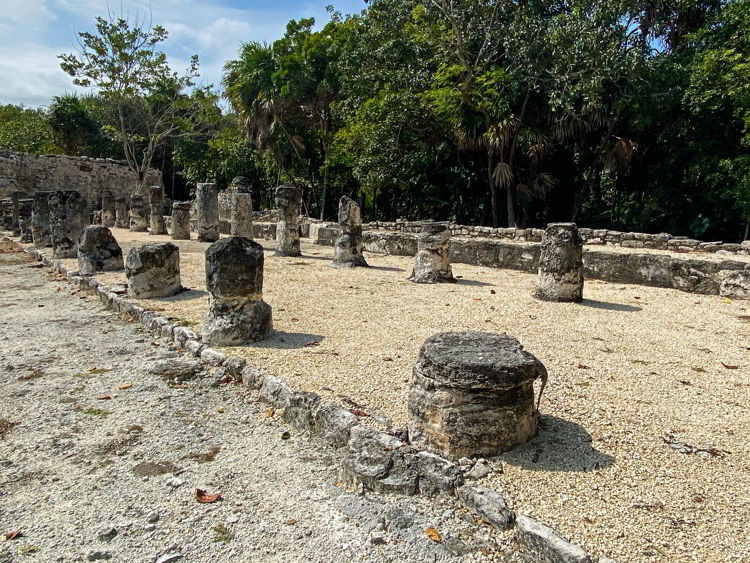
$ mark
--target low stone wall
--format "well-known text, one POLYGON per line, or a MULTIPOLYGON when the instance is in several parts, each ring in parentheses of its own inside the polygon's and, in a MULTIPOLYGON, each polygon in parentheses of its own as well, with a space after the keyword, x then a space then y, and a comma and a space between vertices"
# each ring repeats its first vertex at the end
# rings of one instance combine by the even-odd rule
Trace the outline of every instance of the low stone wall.
MULTIPOLYGON (((667 233, 651 234, 619 231, 603 229, 578 228, 585 245, 603 245, 627 248, 639 248, 668 250, 678 252, 703 252, 733 255, 750 255, 750 240, 742 243, 704 242, 686 237, 673 236, 667 233)), ((453 236, 476 237, 524 242, 540 242, 545 229, 492 228, 488 227, 460 225, 446 222, 453 236)), ((399 222, 374 222, 363 225, 364 230, 410 233, 420 233, 424 222, 399 222)))

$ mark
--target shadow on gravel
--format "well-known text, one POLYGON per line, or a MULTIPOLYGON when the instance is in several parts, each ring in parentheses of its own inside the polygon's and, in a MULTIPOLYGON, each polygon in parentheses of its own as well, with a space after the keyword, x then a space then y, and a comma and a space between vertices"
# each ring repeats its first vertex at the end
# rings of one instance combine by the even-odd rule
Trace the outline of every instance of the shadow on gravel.
POLYGON ((161 298, 161 300, 171 302, 188 301, 190 300, 204 298, 208 296, 208 292, 204 290, 193 289, 187 288, 183 288, 183 290, 176 294, 172 296, 161 298))
MULTIPOLYGON (((323 341, 324 336, 315 334, 305 333, 298 333, 273 330, 271 336, 264 340, 254 343, 245 345, 248 347, 257 348, 288 349, 296 349, 305 347, 309 347, 315 351, 317 344, 323 341)), ((337 353, 329 351, 321 351, 317 353, 326 353, 338 355, 337 353)))
POLYGON ((407 271, 405 269, 396 267, 380 266, 369 265, 369 269, 374 270, 386 271, 397 272, 403 272, 407 271))
POLYGON ((457 278, 457 285, 476 286, 490 286, 494 287, 496 285, 494 284, 480 281, 476 280, 469 280, 461 278, 457 278))
POLYGON ((641 307, 617 303, 606 302, 587 299, 583 299, 580 303, 580 305, 597 309, 601 309, 624 312, 633 312, 642 311, 641 307))
POLYGON ((539 424, 539 433, 530 441, 496 458, 504 462, 527 470, 546 471, 585 472, 608 468, 614 464, 616 458, 596 450, 591 444, 591 435, 580 425, 554 416, 542 415, 539 424))

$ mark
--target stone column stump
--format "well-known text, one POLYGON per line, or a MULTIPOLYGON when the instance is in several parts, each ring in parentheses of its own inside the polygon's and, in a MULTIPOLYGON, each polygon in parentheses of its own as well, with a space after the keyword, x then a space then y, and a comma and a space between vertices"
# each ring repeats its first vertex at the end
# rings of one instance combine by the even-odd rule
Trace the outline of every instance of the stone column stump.
POLYGON ((122 228, 126 229, 129 228, 129 217, 127 205, 127 201, 123 198, 115 199, 115 228, 122 228))
POLYGON ((198 224, 198 241, 203 242, 213 242, 219 240, 220 236, 219 229, 219 214, 218 191, 216 184, 212 183, 198 183, 196 191, 196 205, 198 224))
POLYGON ((150 214, 150 235, 159 235, 167 233, 165 222, 162 212, 163 199, 163 193, 160 186, 151 186, 149 192, 150 214))
POLYGON ((335 242, 335 252, 332 266, 340 268, 363 267, 369 267, 362 253, 363 248, 361 211, 356 202, 347 196, 342 196, 339 202, 338 218, 340 229, 340 234, 335 242))
POLYGON ((12 201, 9 199, 0 202, 0 212, 2 215, 2 225, 4 230, 12 231, 12 210, 13 206, 12 201))
POLYGON ((31 226, 33 243, 35 247, 39 248, 52 246, 50 230, 49 192, 37 192, 33 197, 31 226))
POLYGON ((237 236, 253 239, 253 229, 252 196, 250 192, 250 187, 240 182, 241 177, 236 177, 230 186, 230 197, 229 201, 230 205, 230 235, 237 236))
POLYGON ((171 238, 174 240, 190 240, 191 205, 192 207, 191 201, 185 201, 181 202, 177 201, 173 202, 171 224, 171 238))
POLYGON ((84 275, 90 275, 100 271, 117 271, 124 268, 122 251, 109 228, 97 225, 92 225, 86 227, 81 235, 78 246, 78 260, 80 273, 84 275))
POLYGON ((108 228, 113 228, 116 224, 116 205, 115 200, 111 192, 105 190, 102 194, 102 202, 101 225, 108 228))
POLYGON ((276 205, 279 210, 279 218, 277 223, 276 236, 276 256, 301 256, 300 245, 299 224, 299 217, 301 206, 301 195, 299 191, 296 187, 289 185, 285 185, 277 188, 275 194, 276 205))
POLYGON ((19 203, 22 192, 11 192, 12 209, 12 213, 11 228, 12 236, 20 236, 19 215, 19 203))
POLYGON ((32 225, 32 221, 33 199, 21 199, 19 202, 19 230, 20 242, 27 243, 33 242, 32 225))
POLYGON ((542 238, 538 274, 538 287, 536 296, 542 300, 564 302, 580 302, 583 297, 583 263, 582 258, 583 242, 575 223, 551 223, 547 227, 542 238))
POLYGON ((424 342, 419 352, 410 383, 408 398, 408 429, 410 441, 440 454, 453 458, 497 455, 527 441, 537 432, 538 413, 534 405, 533 381, 539 377, 546 383, 547 373, 542 363, 524 349, 517 340, 509 336, 472 331, 437 333, 424 342))
POLYGON ((415 259, 415 266, 411 275, 408 279, 416 283, 454 283, 458 281, 453 277, 450 259, 450 248, 449 244, 451 232, 447 225, 439 223, 425 223, 417 237, 418 250, 415 259))
POLYGON ((138 195, 133 195, 130 199, 130 215, 129 230, 133 232, 145 232, 148 230, 149 218, 149 213, 144 196, 138 195))
POLYGON ((128 294, 135 298, 154 298, 171 296, 181 291, 179 247, 171 243, 152 243, 130 249, 125 265, 125 270, 128 281, 128 294))
POLYGON ((85 226, 87 214, 87 208, 86 201, 80 193, 75 191, 58 191, 50 193, 48 201, 49 209, 50 232, 54 258, 76 258, 79 238, 85 226))
POLYGON ((263 246, 245 237, 230 237, 212 244, 206 251, 205 256, 207 288, 210 294, 209 311, 202 333, 203 341, 209 345, 224 346, 240 345, 261 340, 267 337, 272 329, 272 308, 262 300, 263 273, 264 261, 263 246))

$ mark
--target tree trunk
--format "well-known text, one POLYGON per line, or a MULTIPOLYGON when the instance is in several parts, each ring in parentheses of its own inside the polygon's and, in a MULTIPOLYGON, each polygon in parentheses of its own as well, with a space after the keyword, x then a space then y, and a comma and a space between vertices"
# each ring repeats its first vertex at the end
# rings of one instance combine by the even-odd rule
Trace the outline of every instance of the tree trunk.
POLYGON ((517 222, 515 213, 514 196, 514 189, 509 185, 506 189, 506 200, 508 220, 508 227, 517 227, 517 222))
POLYGON ((488 179, 490 190, 492 217, 492 226, 496 228, 500 226, 500 205, 497 187, 493 179, 493 154, 492 149, 488 149, 488 179))
POLYGON ((324 220, 327 195, 328 183, 328 169, 325 165, 324 170, 323 183, 322 190, 320 212, 319 218, 322 222, 324 220))
POLYGON ((750 220, 749 218, 746 222, 744 235, 743 240, 748 240, 750 233, 750 220))

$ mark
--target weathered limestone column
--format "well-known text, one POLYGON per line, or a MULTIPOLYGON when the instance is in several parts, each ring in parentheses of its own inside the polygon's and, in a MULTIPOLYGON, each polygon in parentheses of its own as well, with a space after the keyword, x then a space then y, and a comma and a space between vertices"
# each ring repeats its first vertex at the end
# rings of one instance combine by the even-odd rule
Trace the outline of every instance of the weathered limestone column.
POLYGON ((19 217, 19 202, 22 192, 11 192, 12 210, 12 217, 11 230, 13 236, 20 236, 19 217))
POLYGON ((447 225, 439 223, 425 223, 417 237, 418 249, 415 258, 415 266, 411 275, 408 279, 416 283, 455 283, 456 281, 452 274, 450 259, 450 248, 449 244, 451 232, 447 225))
POLYGON ((218 192, 216 184, 212 183, 198 183, 196 191, 196 204, 198 224, 198 241, 205 242, 213 242, 219 240, 220 236, 219 229, 219 215, 218 192))
POLYGON ((2 216, 0 218, 2 221, 3 229, 8 230, 12 230, 12 209, 13 205, 11 199, 0 201, 0 212, 2 216))
POLYGON ((208 315, 204 324, 202 335, 203 341, 209 345, 224 346, 239 345, 264 339, 269 335, 272 329, 272 311, 270 306, 262 300, 263 271, 264 261, 263 247, 247 238, 233 236, 219 241, 211 245, 205 252, 206 276, 206 285, 210 295, 208 315))
POLYGON ((148 228, 149 218, 148 220, 149 212, 144 197, 140 195, 133 195, 130 199, 130 219, 129 230, 133 232, 146 232, 148 228))
POLYGON ((276 205, 279 211, 279 219, 277 223, 276 236, 276 256, 301 256, 299 229, 298 225, 301 206, 301 195, 299 191, 296 187, 289 185, 285 185, 277 188, 275 194, 276 205))
POLYGON ((174 201, 172 207, 171 230, 171 238, 174 240, 190 240, 191 202, 187 201, 182 202, 174 201))
POLYGON ((126 199, 122 198, 115 199, 115 227, 120 228, 129 228, 129 217, 128 212, 127 203, 126 199))
POLYGON ((253 228, 252 201, 251 187, 247 179, 241 176, 237 176, 231 182, 229 186, 230 197, 229 201, 230 207, 230 234, 234 236, 240 236, 252 239, 254 238, 253 228))
POLYGON ((86 222, 87 208, 86 201, 80 193, 75 191, 56 191, 49 194, 49 209, 50 231, 54 258, 76 258, 79 238, 86 222))
POLYGON ((34 246, 38 248, 52 246, 50 230, 49 192, 37 192, 33 197, 31 227, 34 246))
POLYGON ((565 302, 580 302, 583 297, 583 263, 582 259, 583 245, 582 239, 574 223, 551 223, 547 227, 542 238, 538 274, 538 288, 535 296, 543 300, 565 302))
POLYGON ((20 242, 29 243, 33 242, 32 227, 31 223, 32 217, 33 199, 21 199, 19 202, 19 216, 18 223, 20 242))
POLYGON ((131 297, 140 298, 154 298, 171 296, 181 291, 179 247, 171 243, 153 243, 131 248, 128 254, 125 266, 125 270, 128 281, 128 293, 131 297))
POLYGON ((79 240, 77 255, 80 273, 84 275, 89 275, 101 271, 115 271, 124 269, 122 250, 112 234, 109 228, 97 225, 92 225, 85 228, 79 240))
POLYGON ((163 193, 160 186, 151 186, 149 191, 150 213, 150 235, 159 235, 167 233, 165 222, 162 213, 163 197, 163 193))
POLYGON ((116 207, 115 200, 111 192, 105 189, 102 194, 102 204, 101 225, 108 228, 113 228, 116 224, 116 207))
POLYGON ((334 260, 331 265, 338 268, 369 267, 362 253, 363 248, 361 211, 356 202, 347 196, 342 196, 339 202, 338 220, 341 232, 335 242, 335 249, 334 260))
POLYGON ((412 443, 451 458, 494 456, 528 440, 537 432, 538 412, 535 408, 533 381, 539 377, 546 383, 547 373, 542 363, 524 349, 517 340, 509 336, 472 331, 437 333, 424 342, 419 352, 410 383, 408 399, 408 426, 409 438, 412 443))

